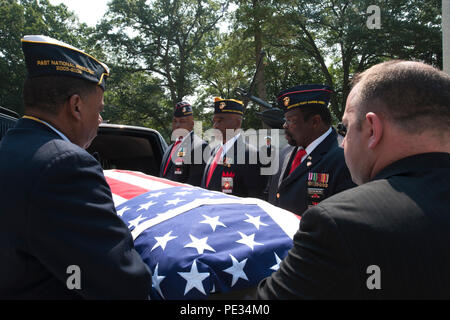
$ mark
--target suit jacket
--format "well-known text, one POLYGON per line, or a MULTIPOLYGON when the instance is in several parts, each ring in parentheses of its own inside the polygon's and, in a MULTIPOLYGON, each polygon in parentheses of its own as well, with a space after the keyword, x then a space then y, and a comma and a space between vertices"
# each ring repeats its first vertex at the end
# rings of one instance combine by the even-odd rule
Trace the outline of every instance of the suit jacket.
POLYGON ((345 191, 327 199, 305 212, 301 220, 299 230, 294 237, 294 246, 280 265, 280 269, 258 285, 258 298, 270 299, 450 299, 450 153, 429 153, 407 157, 392 164, 384 169, 370 182, 345 191))
POLYGON ((291 165, 297 151, 297 147, 287 146, 280 153, 280 168, 276 175, 271 177, 268 189, 268 201, 274 205, 300 215, 307 209, 328 197, 344 190, 355 186, 351 179, 350 174, 346 165, 343 150, 339 145, 337 140, 338 136, 334 129, 311 153, 290 175, 288 175, 291 165))
MULTIPOLYGON (((244 138, 240 135, 226 154, 222 156, 223 164, 218 164, 214 171, 207 189, 224 192, 233 195, 243 197, 250 197, 263 198, 263 194, 264 188, 267 183, 267 176, 261 174, 261 166, 257 149, 245 142, 244 138), (232 186, 229 189, 225 186, 227 183, 232 186)), ((206 189, 206 182, 208 171, 215 154, 213 154, 209 160, 204 172, 201 186, 206 189)))
POLYGON ((209 150, 208 144, 191 131, 188 136, 177 147, 177 149, 172 156, 171 161, 167 162, 174 146, 172 143, 166 150, 161 163, 160 170, 160 177, 162 177, 174 181, 190 184, 196 186, 200 186, 201 184, 203 173, 207 162, 204 159, 203 152, 210 152, 205 150, 205 149, 209 150), (167 164, 167 167, 165 174, 164 175, 164 170, 167 164))
POLYGON ((81 148, 65 140, 44 124, 28 119, 20 119, 1 141, 0 150, 0 299, 144 299, 148 297, 151 284, 150 272, 135 249, 131 235, 126 225, 116 214, 110 190, 105 180, 101 166, 91 155, 81 148), (76 284, 79 279, 80 289, 69 289, 67 283, 76 284))

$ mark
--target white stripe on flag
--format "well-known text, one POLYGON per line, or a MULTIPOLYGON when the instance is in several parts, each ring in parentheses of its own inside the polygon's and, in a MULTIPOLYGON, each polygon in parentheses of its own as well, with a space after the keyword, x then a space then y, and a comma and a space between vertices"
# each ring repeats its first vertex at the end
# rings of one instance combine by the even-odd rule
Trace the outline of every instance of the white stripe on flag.
MULTIPOLYGON (((152 179, 150 175, 148 179, 146 178, 140 177, 122 172, 111 170, 105 170, 104 173, 105 176, 130 184, 153 191, 154 190, 158 190, 173 187, 172 185, 164 183, 163 181, 157 181, 156 179, 152 179)), ((164 180, 161 178, 156 178, 159 180, 164 180)))
POLYGON ((116 207, 123 203, 123 202, 128 201, 128 200, 116 194, 112 193, 113 203, 114 201, 114 206, 116 207))

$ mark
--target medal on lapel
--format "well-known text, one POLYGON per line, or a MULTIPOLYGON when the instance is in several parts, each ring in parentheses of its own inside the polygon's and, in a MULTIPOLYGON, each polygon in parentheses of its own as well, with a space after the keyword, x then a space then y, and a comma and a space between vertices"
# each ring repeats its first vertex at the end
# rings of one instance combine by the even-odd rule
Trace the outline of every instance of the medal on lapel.
POLYGON ((181 175, 183 172, 182 166, 183 164, 183 158, 177 158, 175 161, 175 169, 174 174, 179 175, 181 175))
POLYGON ((325 198, 325 188, 328 188, 329 174, 327 173, 317 173, 309 172, 308 175, 308 183, 307 181, 308 186, 307 190, 308 208, 316 205, 325 198))
POLYGON ((230 168, 233 163, 233 159, 230 157, 226 157, 226 155, 223 159, 223 165, 226 167, 230 168))
POLYGON ((178 157, 184 157, 186 153, 184 152, 184 148, 182 147, 181 146, 177 154, 178 157))
POLYGON ((310 167, 312 164, 312 158, 313 157, 309 156, 307 158, 307 164, 306 162, 307 167, 310 167))
POLYGON ((308 208, 315 205, 319 204, 319 202, 323 200, 325 195, 325 189, 323 188, 307 188, 307 190, 308 208))
POLYGON ((313 187, 326 188, 328 187, 329 175, 328 173, 317 173, 309 172, 308 175, 308 183, 307 181, 308 186, 313 187))
POLYGON ((183 158, 179 157, 177 159, 176 157, 175 164, 177 166, 179 166, 183 165, 184 161, 183 162, 183 158))
POLYGON ((232 172, 225 172, 225 170, 222 174, 222 179, 221 183, 222 187, 222 192, 225 193, 230 193, 230 195, 233 191, 233 180, 235 176, 236 175, 232 172))
POLYGON ((178 166, 182 166, 184 162, 184 159, 182 158, 178 155, 178 158, 175 159, 175 165, 178 166))
MULTIPOLYGON (((175 165, 178 166, 182 166, 184 164, 184 160, 183 157, 185 156, 186 152, 184 151, 184 147, 180 147, 177 153, 177 157, 175 161, 175 165)), ((181 168, 177 168, 180 170, 180 172, 177 172, 176 170, 175 174, 181 174, 182 172, 181 173, 181 168)))

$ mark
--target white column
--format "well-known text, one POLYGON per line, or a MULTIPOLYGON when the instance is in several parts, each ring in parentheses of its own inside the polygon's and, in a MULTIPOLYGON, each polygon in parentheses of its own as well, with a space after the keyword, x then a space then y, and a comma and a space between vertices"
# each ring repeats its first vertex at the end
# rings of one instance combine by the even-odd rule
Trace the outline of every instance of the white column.
POLYGON ((443 69, 446 73, 450 74, 450 0, 442 0, 442 23, 443 45, 443 69))

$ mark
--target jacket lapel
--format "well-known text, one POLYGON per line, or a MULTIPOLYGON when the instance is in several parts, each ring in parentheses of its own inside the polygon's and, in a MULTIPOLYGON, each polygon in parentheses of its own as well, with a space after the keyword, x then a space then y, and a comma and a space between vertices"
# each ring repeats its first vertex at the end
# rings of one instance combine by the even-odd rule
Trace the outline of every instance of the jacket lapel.
MULTIPOLYGON (((202 179, 202 185, 206 187, 206 183, 209 170, 212 162, 216 155, 216 152, 217 152, 219 148, 217 147, 217 151, 212 153, 207 162, 205 167, 204 172, 202 179)), ((217 167, 216 166, 215 172, 214 172, 212 177, 211 178, 210 185, 213 178, 216 173, 217 169, 217 167)))
POLYGON ((168 146, 162 160, 160 169, 161 175, 162 176, 164 176, 164 169, 166 165, 169 155, 170 157, 171 151, 172 149, 174 144, 172 144, 168 146))
MULTIPOLYGON (((297 180, 307 172, 316 166, 321 160, 324 155, 335 145, 337 145, 337 134, 333 129, 332 132, 314 149, 312 153, 308 155, 305 159, 293 172, 280 182, 279 189, 297 180)), ((284 167, 283 177, 286 169, 284 167)), ((292 155, 291 160, 292 162, 292 155)))
POLYGON ((294 147, 291 151, 286 153, 284 158, 283 161, 281 172, 280 177, 279 175, 278 187, 280 187, 280 186, 283 181, 284 180, 287 168, 290 168, 290 163, 292 162, 298 148, 296 147, 294 147))

